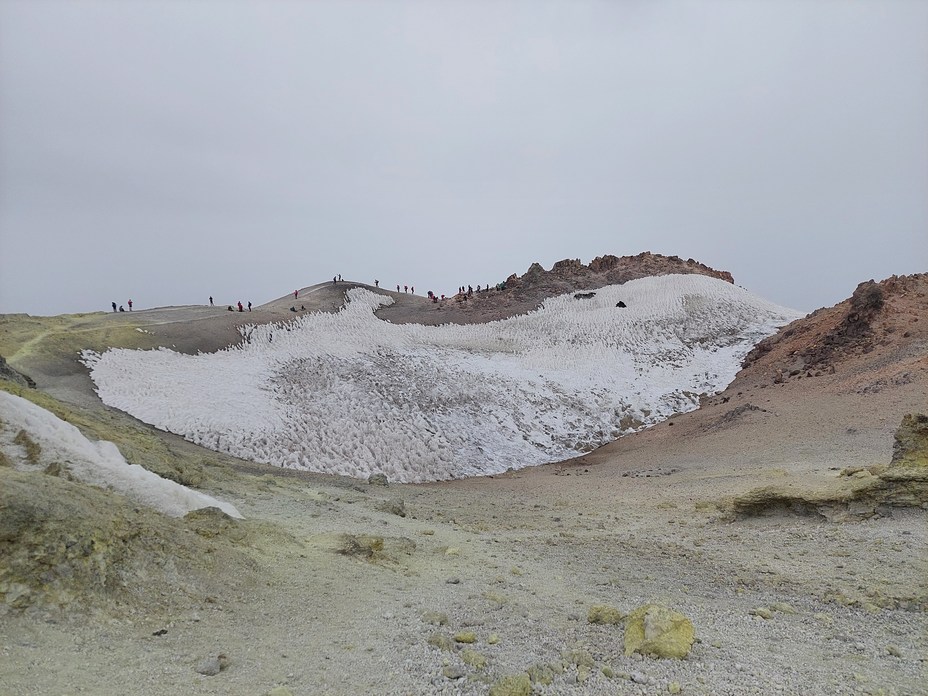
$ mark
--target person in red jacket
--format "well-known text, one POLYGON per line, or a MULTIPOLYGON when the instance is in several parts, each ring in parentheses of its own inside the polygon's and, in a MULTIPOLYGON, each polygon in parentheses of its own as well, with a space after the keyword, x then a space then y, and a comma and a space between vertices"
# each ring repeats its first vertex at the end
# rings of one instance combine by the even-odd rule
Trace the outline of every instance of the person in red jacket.
POLYGON ((132 311, 133 303, 131 299, 129 299, 127 303, 129 308, 130 313, 132 311))

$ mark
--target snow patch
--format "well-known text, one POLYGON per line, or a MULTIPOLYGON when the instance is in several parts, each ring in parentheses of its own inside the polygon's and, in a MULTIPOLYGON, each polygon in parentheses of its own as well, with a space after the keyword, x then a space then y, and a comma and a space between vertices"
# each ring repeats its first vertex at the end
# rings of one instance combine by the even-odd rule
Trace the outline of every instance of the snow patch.
POLYGON ((41 448, 41 461, 31 466, 43 466, 52 463, 58 463, 76 479, 85 483, 120 493, 139 503, 152 507, 170 516, 179 517, 193 510, 208 507, 217 507, 233 517, 243 518, 234 506, 159 476, 137 465, 128 464, 114 443, 106 441, 90 441, 74 426, 25 399, 0 390, 0 448, 21 468, 30 468, 21 446, 12 442, 21 429, 41 448))
POLYGON ((430 326, 393 324, 377 319, 373 312, 391 299, 357 288, 349 291, 347 304, 337 313, 311 313, 288 323, 243 327, 243 343, 216 353, 191 356, 164 349, 149 351, 119 349, 83 355, 102 401, 151 424, 218 451, 279 466, 359 477, 382 471, 392 480, 416 482, 490 474, 575 456, 631 430, 698 407, 700 394, 720 391, 732 381, 745 354, 762 338, 802 314, 765 301, 727 282, 699 275, 675 275, 646 278, 596 290, 591 299, 575 300, 572 293, 549 299, 533 313, 487 324, 430 326))

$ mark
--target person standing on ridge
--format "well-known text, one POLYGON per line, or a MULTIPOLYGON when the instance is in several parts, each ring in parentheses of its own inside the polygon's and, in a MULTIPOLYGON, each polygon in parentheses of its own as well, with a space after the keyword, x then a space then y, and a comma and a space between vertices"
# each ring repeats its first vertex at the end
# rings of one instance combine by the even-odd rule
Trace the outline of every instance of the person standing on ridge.
POLYGON ((117 304, 114 302, 111 303, 112 307, 112 310, 114 313, 117 312, 117 304))
POLYGON ((294 299, 296 299, 298 298, 298 294, 299 290, 298 289, 294 291, 294 299))
POLYGON ((243 306, 241 302, 242 301, 238 301, 237 306, 238 306, 238 310, 239 312, 243 312, 244 310, 243 306))
POLYGON ((132 311, 133 303, 131 299, 129 299, 127 303, 129 308, 130 313, 132 311))
POLYGON ((379 288, 379 280, 375 279, 375 287, 379 288))
POLYGON ((211 295, 209 298, 209 302, 210 306, 214 306, 214 303, 213 298, 211 295))
POLYGON ((249 313, 250 312, 252 311, 252 302, 250 301, 248 301, 247 305, 249 313))

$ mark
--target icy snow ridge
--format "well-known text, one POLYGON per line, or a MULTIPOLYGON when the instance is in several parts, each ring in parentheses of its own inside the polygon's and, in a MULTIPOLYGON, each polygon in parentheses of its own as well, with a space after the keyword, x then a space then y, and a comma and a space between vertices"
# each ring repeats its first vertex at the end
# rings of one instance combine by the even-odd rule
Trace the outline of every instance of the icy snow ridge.
MULTIPOLYGON (((0 446, 14 461, 25 460, 19 451, 21 447, 12 441, 21 429, 41 447, 42 461, 59 463, 76 479, 88 484, 118 492, 141 504, 149 506, 171 516, 179 517, 193 510, 208 507, 217 507, 236 519, 243 517, 234 506, 159 476, 137 465, 128 464, 113 442, 88 440, 75 426, 62 420, 47 410, 22 398, 0 390, 0 446)), ((31 468, 23 462, 20 467, 31 468)))
POLYGON ((286 324, 246 327, 242 344, 213 354, 190 356, 163 349, 154 351, 113 350, 84 356, 103 402, 214 450, 273 465, 360 477, 381 471, 394 481, 419 482, 493 473, 571 457, 628 432, 633 418, 647 425, 698 406, 698 394, 718 392, 733 380, 743 356, 762 338, 802 314, 764 301, 729 283, 697 274, 645 278, 597 290, 593 299, 577 300, 570 294, 550 299, 533 313, 483 325, 394 325, 375 318, 373 311, 393 300, 362 289, 351 289, 347 305, 336 314, 312 313, 286 324))

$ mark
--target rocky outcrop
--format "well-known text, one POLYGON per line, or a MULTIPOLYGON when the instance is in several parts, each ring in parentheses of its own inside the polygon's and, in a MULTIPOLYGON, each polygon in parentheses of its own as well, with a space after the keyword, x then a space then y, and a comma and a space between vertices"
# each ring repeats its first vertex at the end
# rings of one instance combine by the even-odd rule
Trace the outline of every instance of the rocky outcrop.
POLYGON ((8 364, 3 356, 0 356, 0 379, 5 379, 24 387, 35 388, 36 384, 31 378, 21 373, 14 369, 8 364))
POLYGON ((902 423, 895 434, 891 466, 909 466, 928 468, 928 417, 924 414, 908 414, 903 417, 902 423))
POLYGON ((584 265, 580 259, 565 259, 554 263, 550 271, 545 271, 537 262, 532 264, 523 276, 511 275, 506 282, 506 288, 525 288, 529 286, 568 282, 590 288, 622 283, 644 277, 659 275, 695 273, 717 278, 734 284, 733 276, 728 271, 718 271, 692 259, 684 260, 679 257, 644 252, 638 255, 618 257, 610 254, 595 258, 588 265, 584 265))
MULTIPOLYGON (((776 384, 797 378, 814 377, 832 373, 844 363, 877 351, 887 353, 928 339, 928 325, 919 321, 928 312, 928 274, 914 274, 909 276, 894 276, 879 282, 867 281, 858 285, 851 297, 829 308, 820 309, 782 328, 775 334, 759 342, 743 361, 742 367, 762 371, 776 384)), ((907 379, 901 372, 897 379, 907 379)))
POLYGON ((776 485, 758 488, 736 497, 731 504, 731 511, 735 517, 746 517, 791 514, 819 516, 831 522, 857 521, 890 514, 893 507, 928 507, 928 416, 921 414, 907 414, 896 432, 891 464, 846 468, 836 477, 810 486, 807 481, 789 478, 776 485))
POLYGON ((696 636, 692 622, 682 614, 659 604, 649 604, 638 608, 629 615, 626 626, 624 644, 626 656, 636 653, 652 657, 684 659, 689 652, 696 636))

